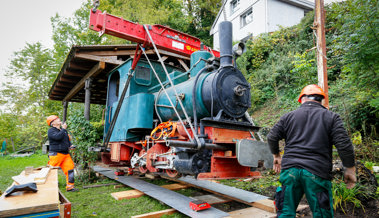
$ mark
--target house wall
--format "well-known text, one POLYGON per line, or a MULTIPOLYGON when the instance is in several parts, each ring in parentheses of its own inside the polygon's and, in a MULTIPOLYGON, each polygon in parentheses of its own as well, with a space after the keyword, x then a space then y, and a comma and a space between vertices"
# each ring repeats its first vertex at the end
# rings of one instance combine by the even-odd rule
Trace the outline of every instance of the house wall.
MULTIPOLYGON (((261 19, 262 17, 265 18, 265 5, 267 0, 240 0, 240 4, 233 14, 231 14, 231 2, 230 0, 225 4, 226 15, 226 19, 232 22, 233 26, 233 41, 239 41, 248 35, 252 34, 256 35, 265 32, 265 19, 261 19), (241 28, 241 17, 251 6, 253 9, 253 21, 241 28)), ((214 30, 213 39, 213 48, 219 51, 219 33, 218 26, 220 22, 224 21, 224 12, 222 12, 216 24, 214 30)))
POLYGON ((278 30, 279 30, 279 26, 288 27, 298 24, 300 21, 304 16, 304 9, 279 1, 275 0, 268 0, 268 32, 272 32, 278 30))
MULTIPOLYGON (((231 0, 228 0, 225 6, 226 16, 226 20, 233 22, 233 41, 239 41, 249 36, 256 36, 262 33, 275 31, 279 29, 279 26, 289 27, 299 23, 304 16, 304 9, 300 8, 278 0, 241 0, 238 8, 231 15, 231 0), (241 27, 241 17, 251 6, 253 9, 253 21, 243 27, 241 27)), ((211 34, 213 34, 213 48, 219 51, 219 32, 218 27, 219 23, 225 20, 224 12, 221 12, 216 24, 212 30, 211 34)))

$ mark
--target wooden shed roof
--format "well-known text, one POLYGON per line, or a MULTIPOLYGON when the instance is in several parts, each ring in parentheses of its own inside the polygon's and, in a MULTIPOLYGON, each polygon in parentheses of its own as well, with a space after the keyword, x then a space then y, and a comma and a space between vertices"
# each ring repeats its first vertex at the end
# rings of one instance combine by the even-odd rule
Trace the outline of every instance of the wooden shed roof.
MULTIPOLYGON (((66 59, 49 92, 49 99, 54 100, 72 102, 84 102, 85 96, 85 92, 84 88, 86 79, 92 78, 91 93, 91 104, 106 104, 107 88, 107 76, 113 69, 128 59, 134 57, 136 46, 135 44, 127 44, 125 45, 98 45, 72 46, 70 51, 67 56, 66 59)), ((189 65, 189 57, 182 56, 161 50, 160 53, 165 62, 180 66, 185 69, 188 69, 187 65, 189 65)), ((153 60, 157 60, 158 58, 153 50, 146 50, 147 55, 153 60)))

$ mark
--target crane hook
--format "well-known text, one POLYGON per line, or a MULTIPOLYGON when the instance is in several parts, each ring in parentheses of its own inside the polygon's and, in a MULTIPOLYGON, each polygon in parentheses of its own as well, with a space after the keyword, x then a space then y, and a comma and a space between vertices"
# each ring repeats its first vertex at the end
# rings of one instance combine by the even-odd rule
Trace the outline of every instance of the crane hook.
POLYGON ((98 0, 93 0, 93 10, 92 8, 93 13, 95 13, 100 4, 100 1, 98 0))

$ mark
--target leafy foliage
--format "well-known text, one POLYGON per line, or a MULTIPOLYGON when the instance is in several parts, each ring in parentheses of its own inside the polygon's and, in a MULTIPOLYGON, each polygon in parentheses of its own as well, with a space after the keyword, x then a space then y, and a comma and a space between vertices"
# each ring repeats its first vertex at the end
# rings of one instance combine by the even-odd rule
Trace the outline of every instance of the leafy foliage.
POLYGON ((359 184, 350 189, 347 188, 345 183, 341 182, 334 182, 332 185, 333 203, 333 207, 335 211, 337 207, 340 208, 346 214, 345 210, 351 205, 347 204, 351 202, 355 209, 356 208, 361 208, 361 206, 364 210, 361 200, 356 196, 360 195, 364 195, 364 193, 362 190, 362 186, 359 185, 359 184))
MULTIPOLYGON (((379 30, 378 1, 372 0, 367 1, 361 0, 347 0, 347 1, 331 4, 327 9, 326 31, 327 54, 329 68, 328 72, 330 109, 340 114, 345 122, 349 132, 361 132, 364 137, 370 137, 374 139, 378 137, 376 128, 379 124, 379 103, 378 96, 379 84, 378 77, 379 43, 378 36, 379 30)), ((298 25, 280 30, 269 34, 262 34, 247 41, 247 52, 236 62, 247 78, 251 85, 252 106, 251 111, 256 112, 262 108, 275 107, 283 114, 298 107, 297 97, 303 87, 308 84, 317 83, 317 75, 315 37, 312 30, 314 13, 310 11, 298 25)), ((266 123, 273 123, 269 119, 266 123)))
POLYGON ((14 56, 8 69, 6 75, 12 82, 3 83, 3 89, 0 91, 2 100, 9 109, 0 114, 0 120, 3 124, 0 128, 0 135, 5 137, 14 139, 14 143, 16 148, 31 146, 39 146, 46 137, 47 126, 44 122, 47 115, 57 110, 59 103, 47 100, 47 94, 54 78, 54 73, 55 63, 50 50, 44 47, 40 42, 33 44, 28 44, 22 49, 14 53, 14 56))
POLYGON ((85 3, 76 11, 72 17, 66 18, 62 17, 57 14, 53 17, 51 19, 53 30, 53 34, 52 38, 54 42, 54 57, 56 60, 56 71, 58 71, 65 59, 68 52, 72 45, 87 45, 102 44, 107 38, 100 38, 97 33, 93 31, 88 28, 89 19, 89 15, 90 9, 92 5, 90 0, 85 3))
POLYGON ((78 110, 73 112, 68 121, 69 128, 74 138, 73 143, 76 147, 73 153, 73 159, 77 166, 82 169, 88 169, 91 163, 94 163, 97 159, 97 153, 88 151, 88 147, 95 146, 100 139, 99 135, 96 128, 87 120, 84 117, 82 111, 78 110))

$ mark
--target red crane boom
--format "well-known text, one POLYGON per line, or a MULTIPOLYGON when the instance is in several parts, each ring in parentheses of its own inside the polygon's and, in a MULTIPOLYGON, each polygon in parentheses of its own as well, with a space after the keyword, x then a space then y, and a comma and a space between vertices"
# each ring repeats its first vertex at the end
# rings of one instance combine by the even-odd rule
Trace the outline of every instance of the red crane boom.
MULTIPOLYGON (((90 23, 89 28, 100 33, 100 35, 107 34, 141 44, 145 47, 151 45, 151 44, 146 31, 143 25, 126 20, 120 17, 117 17, 98 10, 90 10, 90 23)), ((147 28, 157 48, 188 57, 194 52, 200 50, 206 50, 212 53, 214 56, 219 57, 220 53, 202 44, 198 38, 162 25, 147 25, 147 28)))

